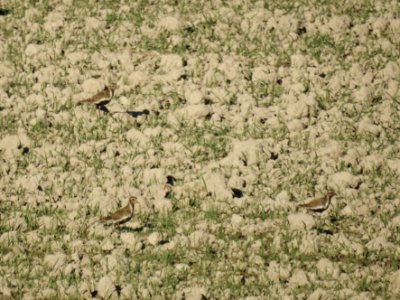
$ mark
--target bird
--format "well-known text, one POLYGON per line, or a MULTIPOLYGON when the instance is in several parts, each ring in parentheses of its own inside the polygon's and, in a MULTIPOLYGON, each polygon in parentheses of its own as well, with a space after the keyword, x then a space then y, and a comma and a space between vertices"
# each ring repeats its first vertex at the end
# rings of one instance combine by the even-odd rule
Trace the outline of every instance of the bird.
POLYGON ((325 210, 329 207, 332 197, 336 195, 336 191, 330 190, 325 196, 311 200, 311 201, 301 204, 300 204, 296 207, 301 208, 305 208, 308 210, 316 212, 321 212, 325 210))
POLYGON ((78 106, 86 103, 90 104, 94 104, 98 109, 105 109, 105 105, 107 105, 111 100, 114 95, 115 90, 119 87, 115 84, 111 84, 107 86, 106 85, 104 89, 95 95, 87 99, 82 100, 77 103, 78 106))
POLYGON ((131 196, 128 201, 127 205, 116 211, 107 216, 102 217, 98 220, 94 222, 90 223, 88 227, 95 223, 99 222, 105 225, 115 225, 127 222, 133 215, 134 210, 134 206, 137 200, 136 197, 131 196))

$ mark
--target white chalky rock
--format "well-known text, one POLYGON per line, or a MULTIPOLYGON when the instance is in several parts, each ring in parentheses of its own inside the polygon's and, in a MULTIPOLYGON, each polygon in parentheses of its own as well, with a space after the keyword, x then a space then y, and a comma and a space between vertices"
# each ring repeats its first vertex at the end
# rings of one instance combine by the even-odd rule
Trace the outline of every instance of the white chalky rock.
POLYGON ((186 92, 185 93, 185 97, 188 103, 188 104, 193 105, 201 104, 202 103, 204 98, 204 94, 199 90, 190 90, 186 92))
POLYGON ((394 246, 392 243, 388 242, 386 238, 383 236, 379 236, 369 241, 366 246, 368 248, 366 249, 378 251, 386 249, 386 250, 389 249, 393 248, 394 246))
POLYGON ((306 102, 304 101, 305 100, 301 101, 300 100, 295 102, 287 104, 287 110, 286 110, 288 117, 289 120, 293 119, 302 118, 308 115, 308 106, 306 102))
POLYGON ((321 258, 318 262, 316 266, 318 271, 318 274, 322 277, 320 278, 324 278, 327 276, 336 276, 338 275, 338 271, 337 268, 335 268, 333 264, 329 259, 325 258, 321 258))
POLYGON ((134 71, 129 75, 128 80, 131 86, 133 87, 138 86, 147 80, 147 76, 144 72, 140 71, 134 71))
POLYGON ((232 199, 232 192, 227 186, 225 178, 220 174, 216 173, 208 173, 203 176, 206 185, 207 191, 211 193, 219 200, 232 199))
POLYGON ((360 179, 348 172, 344 171, 343 172, 339 172, 332 175, 330 177, 328 181, 328 186, 331 188, 350 188, 348 187, 354 188, 360 183, 360 179))
POLYGON ((207 242, 208 238, 206 233, 205 232, 201 230, 199 230, 192 232, 189 236, 190 245, 195 248, 198 247, 207 242))
POLYGON ((380 126, 374 125, 371 120, 367 117, 364 117, 358 124, 358 133, 363 134, 371 134, 377 136, 380 134, 381 130, 382 130, 380 126))
POLYGON ((40 45, 33 44, 29 44, 25 49, 25 55, 28 57, 33 57, 37 55, 37 54, 43 50, 43 47, 40 45))
POLYGON ((103 276, 99 281, 96 286, 96 290, 97 290, 99 296, 103 299, 118 299, 117 291, 113 282, 109 276, 103 276))
POLYGON ((307 63, 305 56, 304 56, 300 54, 295 54, 291 56, 291 63, 292 67, 297 68, 302 68, 306 67, 307 63))
POLYGON ((66 54, 66 58, 69 60, 72 65, 76 65, 77 64, 81 61, 85 60, 87 56, 86 52, 78 51, 77 52, 73 52, 66 54))
POLYGON ((137 242, 137 240, 134 233, 127 232, 123 232, 122 234, 121 232, 120 238, 122 243, 129 248, 134 248, 137 242))
POLYGON ((196 104, 198 105, 187 105, 181 109, 177 109, 172 113, 177 116, 175 117, 179 120, 183 119, 193 121, 195 121, 199 119, 203 119, 211 114, 212 110, 210 106, 208 105, 200 104, 196 104))
POLYGON ((289 225, 292 230, 309 230, 314 227, 316 223, 314 219, 311 215, 303 213, 297 213, 295 214, 290 214, 288 217, 289 225))
POLYGON ((114 249, 114 245, 111 241, 110 239, 106 239, 102 244, 101 250, 102 249, 104 251, 110 251, 114 249))
POLYGON ((174 54, 161 55, 160 66, 163 70, 167 72, 173 69, 181 68, 183 63, 182 58, 180 55, 174 54))
POLYGON ((100 91, 104 88, 104 84, 99 80, 97 80, 95 79, 91 78, 86 80, 82 83, 82 88, 85 93, 90 94, 90 96, 92 96, 91 94, 94 94, 100 91))
POLYGON ((302 121, 298 119, 295 119, 290 121, 286 124, 289 132, 292 133, 298 132, 302 131, 305 127, 305 126, 302 121))
POLYGON ((43 228, 49 230, 54 229, 56 226, 57 225, 56 220, 54 217, 50 216, 43 216, 38 218, 38 224, 40 228, 43 228))
POLYGON ((45 299, 55 299, 57 294, 57 293, 54 289, 48 288, 46 288, 44 289, 39 292, 40 298, 45 299))
POLYGON ((155 211, 160 213, 164 213, 168 212, 172 210, 173 206, 170 200, 163 198, 156 198, 153 202, 154 207, 155 211))
POLYGON ((140 131, 134 128, 131 128, 126 134, 126 139, 129 141, 134 142, 140 146, 144 146, 149 142, 149 138, 146 136, 140 131))
POLYGON ((86 31, 92 30, 93 29, 97 29, 102 26, 103 22, 94 17, 86 17, 85 20, 85 27, 84 27, 86 31))
POLYGON ((327 156, 332 158, 334 159, 338 159, 340 158, 343 151, 341 146, 340 145, 337 141, 332 140, 327 143, 323 143, 325 144, 317 150, 317 155, 321 157, 327 156))
POLYGON ((206 298, 206 289, 202 287, 188 287, 183 290, 183 295, 182 295, 185 300, 201 300, 206 298))
POLYGON ((48 32, 53 33, 59 28, 63 26, 64 22, 64 15, 58 12, 55 11, 50 13, 45 17, 45 22, 44 27, 48 32))
POLYGON ((145 169, 143 172, 143 182, 147 185, 162 185, 167 183, 167 178, 163 169, 157 168, 153 168, 155 169, 145 169))
POLYGON ((231 218, 231 223, 234 229, 235 228, 239 228, 241 224, 242 224, 244 220, 242 216, 235 214, 233 214, 231 218))
POLYGON ((44 259, 44 263, 51 269, 54 270, 58 270, 62 267, 64 266, 67 256, 63 253, 55 253, 57 254, 52 254, 46 255, 44 259))
POLYGON ((155 232, 151 233, 148 237, 148 241, 150 244, 154 246, 160 243, 162 239, 162 237, 160 233, 158 232, 155 232))
POLYGON ((327 293, 324 289, 320 288, 317 288, 316 290, 311 293, 307 299, 310 300, 316 300, 329 299, 328 295, 327 297, 327 293))
POLYGON ((259 140, 250 139, 245 141, 235 140, 232 141, 232 149, 226 158, 222 159, 221 162, 224 165, 232 166, 233 165, 238 166, 242 166, 244 163, 249 166, 256 164, 260 161, 262 155, 270 156, 270 152, 265 149, 264 150, 263 141, 259 140))
POLYGON ((393 160, 387 160, 387 164, 390 169, 400 175, 400 159, 397 159, 393 160))
POLYGON ((165 29, 169 31, 178 31, 181 26, 181 22, 176 17, 172 16, 166 16, 159 19, 158 26, 165 29))
POLYGON ((128 284, 122 288, 120 295, 120 300, 128 300, 137 299, 136 296, 135 289, 131 286, 133 285, 128 284))
POLYGON ((293 287, 297 287, 304 286, 308 284, 309 284, 309 279, 308 281, 307 274, 302 270, 297 270, 292 276, 289 280, 289 285, 293 287))
POLYGON ((0 140, 0 150, 4 151, 6 157, 11 157, 14 155, 16 155, 21 144, 19 137, 16 135, 8 135, 10 136, 6 136, 0 140))
POLYGON ((400 270, 399 270, 395 272, 390 276, 391 278, 390 286, 390 290, 393 294, 397 294, 400 293, 400 270))

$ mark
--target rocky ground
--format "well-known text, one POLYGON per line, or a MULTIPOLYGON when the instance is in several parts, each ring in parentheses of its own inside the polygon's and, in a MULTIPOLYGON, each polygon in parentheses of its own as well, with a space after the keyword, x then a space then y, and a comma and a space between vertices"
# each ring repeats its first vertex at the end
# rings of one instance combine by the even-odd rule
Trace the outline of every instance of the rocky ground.
POLYGON ((400 118, 400 7, 397 1, 122 1, 74 1, 70 0, 12 1, 2 0, 0 9, 0 297, 23 299, 88 298, 123 299, 396 299, 400 293, 400 208, 399 204, 400 146, 399 140, 400 118), (87 225, 125 205, 130 195, 138 197, 133 218, 121 226, 87 225), (119 84, 115 96, 108 106, 108 114, 90 105, 75 106, 77 102, 90 96, 112 83, 119 84), (296 208, 299 203, 326 194, 330 189, 336 192, 328 209, 319 214, 296 208))

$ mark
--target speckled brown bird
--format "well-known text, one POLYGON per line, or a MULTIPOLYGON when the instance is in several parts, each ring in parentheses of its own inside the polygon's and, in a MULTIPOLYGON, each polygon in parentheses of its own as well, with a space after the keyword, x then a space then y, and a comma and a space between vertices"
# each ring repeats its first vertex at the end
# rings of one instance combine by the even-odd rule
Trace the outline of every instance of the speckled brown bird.
POLYGON ((336 195, 336 191, 330 190, 325 196, 311 200, 311 201, 301 204, 298 205, 299 208, 305 208, 308 210, 316 212, 321 212, 325 210, 329 207, 332 197, 336 195))
POLYGON ((98 221, 106 225, 114 225, 126 222, 127 221, 133 216, 134 209, 134 205, 136 201, 135 197, 131 196, 128 201, 127 205, 124 207, 109 215, 105 217, 101 217, 98 221))
POLYGON ((81 105, 86 103, 89 104, 93 104, 97 106, 95 107, 103 107, 109 103, 114 95, 115 90, 119 87, 115 84, 110 84, 112 85, 107 86, 101 91, 95 95, 87 99, 78 102, 77 105, 81 105))
POLYGON ((123 223, 129 220, 133 215, 134 209, 134 205, 136 202, 136 197, 131 196, 128 201, 127 205, 126 206, 107 216, 101 218, 89 224, 87 227, 91 227, 94 224, 99 222, 105 225, 115 225, 123 223))

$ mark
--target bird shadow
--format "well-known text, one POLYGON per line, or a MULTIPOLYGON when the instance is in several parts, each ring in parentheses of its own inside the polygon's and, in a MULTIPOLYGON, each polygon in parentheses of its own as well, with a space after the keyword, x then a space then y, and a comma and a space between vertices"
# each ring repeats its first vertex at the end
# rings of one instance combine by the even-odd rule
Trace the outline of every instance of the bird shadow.
POLYGON ((129 115, 134 118, 136 118, 143 115, 149 115, 150 113, 150 111, 146 109, 145 109, 141 111, 121 111, 111 112, 111 114, 118 114, 125 113, 129 115))
POLYGON ((101 111, 102 111, 107 114, 110 113, 110 112, 106 106, 102 105, 96 105, 96 108, 101 111))
POLYGON ((8 16, 6 15, 10 14, 11 11, 8 9, 4 8, 0 8, 0 16, 8 16))

